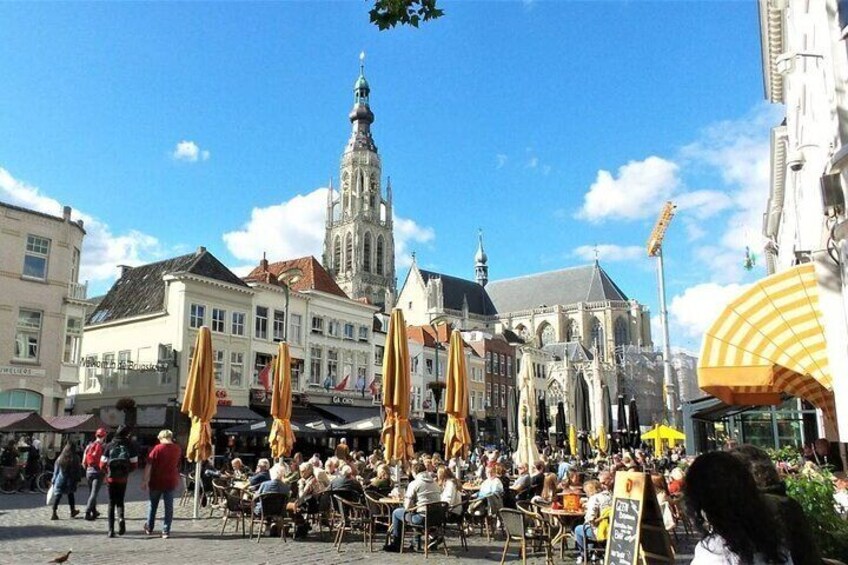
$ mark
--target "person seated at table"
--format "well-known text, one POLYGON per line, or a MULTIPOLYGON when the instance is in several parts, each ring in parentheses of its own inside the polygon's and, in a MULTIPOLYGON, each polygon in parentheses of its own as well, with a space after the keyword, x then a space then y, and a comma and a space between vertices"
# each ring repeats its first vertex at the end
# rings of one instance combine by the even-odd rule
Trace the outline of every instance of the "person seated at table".
POLYGON ((357 501, 362 499, 363 491, 362 485, 354 477, 354 473, 352 469, 348 464, 342 466, 337 475, 330 483, 329 488, 342 498, 352 501, 357 501))
POLYGON ((503 489, 503 495, 502 493, 504 507, 512 509, 516 509, 514 491, 510 488, 511 482, 504 465, 497 463, 494 467, 495 473, 499 480, 501 481, 503 489))
POLYGON ((437 483, 442 490, 441 500, 447 503, 451 508, 451 512, 459 516, 462 512, 461 503, 462 503, 461 486, 450 469, 443 465, 437 468, 437 483))
POLYGON ((603 470, 599 475, 599 479, 587 481, 583 486, 584 491, 588 496, 584 517, 584 522, 575 526, 574 531, 575 545, 578 552, 582 554, 582 552, 587 540, 595 540, 595 529, 597 522, 601 517, 602 513, 605 509, 611 508, 612 500, 611 494, 608 489, 609 479, 609 473, 603 470))
POLYGON ((372 478, 369 484, 369 489, 375 491, 385 497, 392 489, 392 482, 388 465, 382 463, 377 466, 376 471, 376 476, 372 478))
POLYGON ((563 458, 559 463, 557 467, 557 476, 558 480, 562 481, 567 475, 573 464, 567 459, 563 458))
POLYGON ((419 462, 412 465, 414 479, 407 488, 403 507, 395 509, 392 514, 392 520, 391 539, 384 548, 385 551, 396 552, 400 551, 402 525, 405 520, 412 525, 423 525, 425 506, 430 503, 439 502, 441 498, 441 491, 431 475, 427 472, 424 464, 419 462))
POLYGON ((554 473, 544 473, 543 484, 540 494, 533 496, 531 502, 534 504, 542 506, 551 506, 558 492, 557 478, 554 473))
POLYGON ((581 491, 584 487, 583 478, 583 474, 579 471, 575 469, 571 469, 566 476, 565 480, 560 483, 560 487, 562 490, 581 491))
MULTIPOLYGON (((256 492, 257 496, 267 493, 278 493, 288 496, 291 492, 290 486, 283 481, 287 468, 279 465, 274 467, 271 475, 272 479, 262 482, 259 486, 256 492)), ((259 516, 261 512, 261 499, 255 503, 254 513, 259 516)))
POLYGON ((269 473, 270 463, 268 459, 263 458, 258 461, 256 473, 253 474, 249 480, 249 489, 255 491, 262 483, 271 479, 270 472, 269 473))
POLYGON ((531 485, 531 477, 528 471, 528 465, 525 463, 519 463, 517 467, 518 476, 511 487, 515 494, 516 500, 528 500, 532 498, 533 492, 531 485))
POLYGON ((240 458, 235 458, 231 460, 232 473, 231 475, 234 480, 243 480, 247 479, 249 474, 247 469, 240 458))
POLYGON ((534 462, 532 469, 530 469, 530 477, 531 497, 534 496, 540 495, 543 487, 543 483, 545 476, 545 465, 541 460, 534 462))
POLYGON ((677 495, 681 493, 684 485, 684 480, 685 474, 682 468, 676 467, 671 470, 670 475, 671 480, 669 483, 669 493, 672 495, 677 495))
POLYGON ((269 474, 273 480, 275 476, 279 469, 283 469, 283 476, 284 478, 288 476, 290 470, 288 464, 285 463, 282 458, 276 461, 269 471, 269 474))

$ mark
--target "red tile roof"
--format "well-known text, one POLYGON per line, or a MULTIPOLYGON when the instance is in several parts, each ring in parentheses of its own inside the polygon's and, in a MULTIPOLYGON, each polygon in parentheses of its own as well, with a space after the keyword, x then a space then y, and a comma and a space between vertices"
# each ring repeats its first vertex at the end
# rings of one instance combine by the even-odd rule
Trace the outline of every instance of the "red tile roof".
POLYGON ((336 283, 331 276, 312 255, 295 259, 270 263, 263 259, 258 266, 251 271, 243 280, 247 282, 259 282, 280 285, 277 278, 282 274, 294 270, 300 271, 300 277, 290 285, 291 290, 298 291, 315 290, 345 298, 349 298, 336 283))

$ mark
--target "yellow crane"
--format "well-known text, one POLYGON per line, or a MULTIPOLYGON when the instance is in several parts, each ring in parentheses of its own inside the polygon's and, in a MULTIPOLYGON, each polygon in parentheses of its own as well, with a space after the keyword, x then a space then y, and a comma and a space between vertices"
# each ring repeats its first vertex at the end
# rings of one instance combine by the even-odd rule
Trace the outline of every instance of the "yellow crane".
POLYGON ((658 280, 660 307, 660 314, 663 337, 663 377, 664 411, 669 418, 669 423, 675 427, 679 426, 676 402, 676 398, 674 393, 675 387, 672 377, 671 366, 669 337, 664 274, 663 254, 662 248, 666 233, 671 221, 675 214, 676 208, 672 201, 667 201, 660 212, 659 216, 647 242, 647 252, 649 257, 657 258, 658 280))

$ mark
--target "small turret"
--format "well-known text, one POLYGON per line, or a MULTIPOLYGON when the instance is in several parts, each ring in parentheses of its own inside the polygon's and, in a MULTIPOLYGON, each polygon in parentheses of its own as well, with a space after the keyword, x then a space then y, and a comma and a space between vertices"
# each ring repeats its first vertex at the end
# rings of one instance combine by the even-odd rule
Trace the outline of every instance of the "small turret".
POLYGON ((480 286, 485 287, 488 281, 488 267, 487 263, 488 259, 487 255, 484 250, 483 243, 483 235, 482 230, 479 230, 478 237, 478 248, 475 257, 475 277, 476 281, 480 286))

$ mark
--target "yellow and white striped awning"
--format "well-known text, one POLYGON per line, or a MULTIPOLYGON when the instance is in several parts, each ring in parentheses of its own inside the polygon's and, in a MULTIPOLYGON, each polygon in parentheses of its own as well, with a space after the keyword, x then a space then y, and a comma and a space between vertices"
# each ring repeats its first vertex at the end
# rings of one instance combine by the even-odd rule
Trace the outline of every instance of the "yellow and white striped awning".
POLYGON ((822 410, 832 420, 835 415, 834 399, 827 354, 825 333, 822 324, 817 283, 813 264, 807 263, 768 277, 756 283, 725 308, 704 336, 698 368, 699 388, 729 404, 779 404, 782 393, 804 398, 822 410))

